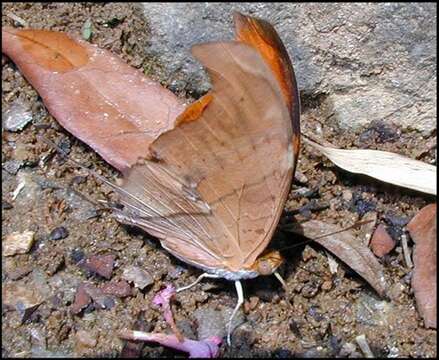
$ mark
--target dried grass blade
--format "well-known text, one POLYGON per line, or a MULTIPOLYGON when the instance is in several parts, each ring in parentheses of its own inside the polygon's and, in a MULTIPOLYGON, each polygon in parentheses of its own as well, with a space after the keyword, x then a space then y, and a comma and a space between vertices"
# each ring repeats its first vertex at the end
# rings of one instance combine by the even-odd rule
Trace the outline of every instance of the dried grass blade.
POLYGON ((304 137, 304 141, 318 150, 331 160, 334 164, 347 171, 366 175, 385 182, 426 193, 436 195, 436 166, 435 166, 397 154, 383 151, 362 149, 348 150, 339 149, 320 145, 304 137))

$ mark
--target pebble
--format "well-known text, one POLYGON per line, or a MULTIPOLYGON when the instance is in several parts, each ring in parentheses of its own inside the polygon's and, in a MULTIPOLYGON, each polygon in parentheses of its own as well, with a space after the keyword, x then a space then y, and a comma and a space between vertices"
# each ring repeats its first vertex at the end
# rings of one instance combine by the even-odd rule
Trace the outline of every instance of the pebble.
POLYGON ((75 342, 75 348, 76 352, 81 353, 82 353, 89 350, 89 349, 93 348, 97 345, 97 341, 95 335, 89 332, 82 330, 78 330, 75 336, 76 341, 75 342))
MULTIPOLYGON (((232 313, 233 309, 229 308, 225 308, 221 310, 214 309, 210 307, 202 307, 195 310, 194 315, 198 325, 198 339, 200 340, 205 339, 212 336, 217 336, 222 337, 226 336, 227 332, 227 324, 229 320, 232 313)), ((241 308, 236 315, 233 321, 232 328, 234 329, 244 322, 244 318, 243 313, 241 308)))
POLYGON ((2 209, 4 210, 8 210, 13 208, 13 206, 8 202, 4 200, 2 200, 2 209))
POLYGON ((112 275, 115 259, 115 255, 110 254, 108 255, 93 255, 87 258, 84 262, 80 262, 78 265, 83 268, 91 272, 99 275, 107 279, 110 279, 112 275))
POLYGON ((113 295, 120 298, 127 297, 132 295, 132 291, 130 286, 127 281, 123 280, 119 281, 114 281, 107 283, 106 283, 102 286, 102 290, 104 294, 113 295))
POLYGON ((255 309, 257 306, 259 302, 259 298, 255 296, 253 296, 249 298, 249 301, 245 301, 244 305, 244 309, 245 313, 247 313, 255 309))
POLYGON ((297 170, 296 171, 294 177, 296 181, 302 184, 304 184, 308 183, 308 179, 301 171, 297 170))
POLYGON ((387 294, 391 300, 396 302, 400 302, 405 289, 405 286, 399 282, 393 284, 388 291, 387 294))
POLYGON ((70 258, 76 263, 78 263, 83 260, 85 256, 84 252, 80 249, 74 249, 70 254, 70 258))
POLYGON ((20 99, 17 99, 2 115, 3 125, 6 130, 13 132, 17 132, 22 130, 32 119, 32 113, 29 107, 30 106, 20 99))
POLYGON ((386 230, 386 228, 383 224, 379 224, 374 233, 370 242, 370 246, 374 254, 379 257, 382 257, 388 254, 395 247, 396 243, 386 230))
POLYGON ((68 230, 64 227, 62 226, 54 229, 50 232, 49 237, 52 240, 58 240, 66 238, 69 234, 68 230))
POLYGON ((2 164, 3 169, 12 175, 16 175, 20 168, 24 165, 24 161, 18 160, 9 160, 2 164))
POLYGON ((24 254, 28 252, 31 248, 34 242, 35 233, 32 231, 26 231, 22 233, 14 232, 6 236, 2 242, 3 248, 3 256, 12 256, 18 254, 24 254))
POLYGON ((70 306, 70 312, 75 315, 80 313, 83 309, 89 305, 91 301, 91 297, 90 297, 85 289, 85 285, 81 284, 76 291, 74 303, 70 306))
POLYGON ((133 283, 134 283, 135 287, 136 287, 142 290, 147 286, 152 284, 154 282, 153 278, 149 273, 142 269, 136 266, 129 266, 123 271, 122 278, 127 281, 133 283))
POLYGON ((32 314, 44 300, 39 291, 31 284, 26 284, 26 285, 15 283, 7 284, 2 287, 2 302, 4 306, 8 306, 14 308, 19 312, 22 323, 29 319, 32 314))
POLYGON ((322 287, 322 290, 328 291, 332 289, 333 284, 331 280, 325 280, 322 284, 321 289, 322 287))
POLYGON ((348 190, 343 190, 342 195, 342 199, 347 202, 351 201, 353 197, 352 191, 348 190))

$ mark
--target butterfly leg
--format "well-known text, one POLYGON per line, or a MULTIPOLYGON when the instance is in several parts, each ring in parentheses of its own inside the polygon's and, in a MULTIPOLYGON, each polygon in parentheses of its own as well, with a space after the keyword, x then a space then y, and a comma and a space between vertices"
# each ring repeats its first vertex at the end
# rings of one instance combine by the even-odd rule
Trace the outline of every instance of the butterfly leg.
POLYGON ((282 286, 287 293, 287 286, 285 281, 277 271, 276 271, 273 273, 278 280, 279 280, 282 285, 282 286))
POLYGON ((190 284, 186 286, 180 288, 175 291, 178 293, 188 289, 194 286, 200 282, 203 278, 219 278, 219 276, 217 275, 206 273, 202 273, 197 279, 197 280, 190 284))
POLYGON ((228 346, 231 346, 231 339, 232 325, 233 319, 241 306, 244 302, 244 298, 242 286, 241 282, 239 280, 235 281, 235 285, 237 292, 238 297, 238 301, 234 309, 229 321, 228 326, 227 340, 228 346))

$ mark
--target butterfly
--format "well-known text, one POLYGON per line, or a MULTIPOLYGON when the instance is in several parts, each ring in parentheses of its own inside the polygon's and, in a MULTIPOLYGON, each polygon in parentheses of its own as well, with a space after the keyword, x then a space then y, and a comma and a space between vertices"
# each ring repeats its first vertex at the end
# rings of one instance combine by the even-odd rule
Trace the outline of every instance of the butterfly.
POLYGON ((244 301, 241 280, 275 273, 283 260, 279 252, 266 250, 278 223, 290 188, 300 148, 300 102, 294 71, 286 49, 272 25, 263 20, 235 13, 234 17, 236 34, 236 41, 213 42, 193 46, 192 54, 206 69, 212 81, 212 90, 187 108, 176 120, 174 128, 160 135, 150 146, 150 155, 127 172, 122 186, 117 189, 123 209, 114 209, 114 214, 120 222, 137 226, 159 239, 163 248, 179 259, 204 271, 195 283, 177 290, 185 290, 206 277, 227 279, 235 282, 238 295, 238 301, 228 325, 228 342, 230 342, 232 320, 244 301))

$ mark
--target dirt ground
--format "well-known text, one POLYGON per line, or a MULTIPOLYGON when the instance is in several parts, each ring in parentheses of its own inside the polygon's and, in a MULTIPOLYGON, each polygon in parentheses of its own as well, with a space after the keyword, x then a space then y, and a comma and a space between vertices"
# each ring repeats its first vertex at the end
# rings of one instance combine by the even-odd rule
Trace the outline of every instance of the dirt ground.
MULTIPOLYGON (((2 286, 14 284, 21 288, 38 289, 46 300, 28 316, 2 307, 2 356, 21 357, 54 356, 120 356, 125 343, 116 336, 122 328, 141 328, 147 331, 169 331, 159 311, 150 306, 153 295, 167 283, 183 286, 195 280, 200 272, 168 255, 157 241, 140 231, 120 224, 86 200, 80 194, 93 201, 112 198, 110 190, 84 171, 51 152, 48 146, 36 137, 41 134, 67 149, 69 156, 114 181, 121 176, 94 152, 67 132, 48 114, 36 92, 25 80, 12 62, 4 60, 2 64, 2 108, 6 109, 19 98, 30 106, 33 122, 19 132, 2 131, 2 234, 30 230, 36 232, 36 241, 29 253, 6 258, 2 255, 2 286), (82 315, 74 315, 69 311, 78 285, 85 281, 99 285, 108 281, 85 272, 77 264, 78 256, 113 254, 117 259, 112 279, 121 279, 123 268, 136 264, 153 277, 152 284, 142 290, 133 287, 133 296, 115 299, 108 309, 87 308, 82 315), (50 231, 60 226, 67 228, 68 236, 54 241, 50 231), (14 201, 12 193, 23 178, 26 185, 14 201)), ((436 331, 425 329, 417 311, 410 283, 411 270, 405 265, 401 245, 402 226, 421 208, 435 199, 341 171, 308 147, 303 145, 298 169, 305 177, 294 183, 292 191, 304 187, 312 190, 303 196, 290 196, 281 223, 316 219, 344 226, 352 224, 370 213, 377 213, 377 223, 385 223, 398 244, 383 260, 390 300, 382 299, 353 271, 339 262, 338 272, 331 274, 325 249, 310 243, 283 251, 286 261, 281 270, 287 282, 291 307, 287 303, 285 292, 274 277, 262 277, 244 282, 245 304, 244 323, 235 331, 233 347, 229 348, 222 344, 221 356, 271 357, 359 357, 363 355, 354 338, 364 333, 374 355, 378 357, 436 357, 436 331)), ((18 26, 8 14, 14 14, 27 22, 29 27, 57 30, 79 35, 85 20, 91 19, 93 26, 92 42, 117 53, 127 62, 166 86, 167 82, 160 74, 160 62, 145 53, 149 29, 136 5, 107 3, 35 4, 2 4, 2 25, 18 26)), ((392 118, 373 122, 371 126, 356 133, 342 132, 329 120, 323 117, 321 109, 322 97, 310 98, 302 94, 302 127, 343 148, 358 147, 391 151, 436 164, 434 149, 427 144, 435 142, 436 133, 426 137, 418 133, 401 131, 391 123, 392 118)), ((233 308, 237 299, 233 284, 226 281, 206 280, 189 291, 178 294, 174 309, 178 324, 187 336, 194 337, 200 325, 193 314, 198 309, 225 310, 233 308)), ((143 357, 181 357, 185 354, 152 344, 145 344, 140 350, 143 357)), ((304 240, 280 229, 270 245, 274 248, 281 248, 304 240)), ((179 96, 190 96, 181 88, 179 96)))

